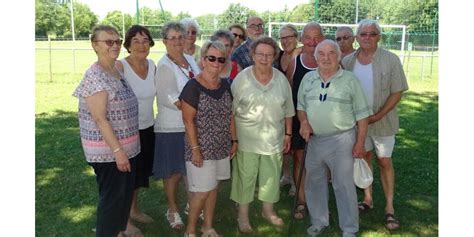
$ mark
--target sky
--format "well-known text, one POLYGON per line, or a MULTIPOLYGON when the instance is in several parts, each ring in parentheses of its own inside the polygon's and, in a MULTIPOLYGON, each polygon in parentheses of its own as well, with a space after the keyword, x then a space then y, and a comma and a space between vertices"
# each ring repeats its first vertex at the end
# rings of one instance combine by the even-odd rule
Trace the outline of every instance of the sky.
MULTIPOLYGON (((239 3, 242 5, 259 12, 263 12, 267 10, 274 12, 275 11, 283 10, 286 5, 290 10, 300 4, 309 2, 309 0, 240 0, 165 0, 161 0, 163 10, 171 12, 175 17, 180 12, 188 12, 193 17, 199 16, 212 13, 217 14, 223 13, 231 3, 239 3)), ((133 15, 136 11, 136 0, 74 0, 88 5, 93 12, 99 16, 99 19, 103 19, 109 11, 119 10, 133 15)), ((139 0, 139 8, 146 6, 155 9, 160 9, 159 0, 139 0)))

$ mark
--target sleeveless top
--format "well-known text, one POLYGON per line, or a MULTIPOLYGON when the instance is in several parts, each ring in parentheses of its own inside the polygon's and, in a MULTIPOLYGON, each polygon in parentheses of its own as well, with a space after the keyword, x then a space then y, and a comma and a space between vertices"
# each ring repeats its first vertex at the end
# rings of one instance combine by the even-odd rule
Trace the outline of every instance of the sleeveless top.
MULTIPOLYGON (((197 131, 198 142, 204 160, 220 160, 229 156, 231 145, 231 140, 230 127, 232 111, 232 96, 229 83, 227 79, 221 78, 221 85, 218 89, 210 90, 201 85, 197 80, 190 80, 183 89, 180 98, 191 106, 196 109, 196 114, 194 121, 197 131)), ((191 145, 186 137, 185 142, 185 161, 191 161, 192 155, 191 145)))
POLYGON ((295 71, 293 75, 293 81, 292 90, 293 102, 296 109, 297 105, 297 97, 299 88, 302 80, 305 74, 310 71, 313 71, 317 68, 309 68, 304 65, 302 61, 301 54, 295 58, 295 71))

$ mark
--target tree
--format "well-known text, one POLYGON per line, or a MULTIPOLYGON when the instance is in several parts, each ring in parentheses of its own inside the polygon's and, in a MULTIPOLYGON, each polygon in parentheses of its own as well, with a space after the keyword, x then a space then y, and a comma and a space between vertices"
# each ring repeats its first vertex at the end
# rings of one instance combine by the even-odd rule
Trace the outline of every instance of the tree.
POLYGON ((177 16, 172 18, 176 21, 179 21, 186 18, 191 18, 192 16, 187 12, 181 12, 183 11, 179 12, 177 16))
POLYGON ((65 5, 62 5, 53 0, 35 0, 35 37, 46 37, 49 35, 53 35, 62 36, 70 23, 69 10, 65 5))
POLYGON ((115 10, 117 11, 108 12, 106 16, 102 21, 101 24, 104 24, 113 26, 118 30, 119 34, 122 34, 123 30, 123 25, 126 26, 125 27, 125 31, 126 31, 131 27, 132 23, 132 17, 128 14, 121 15, 124 14, 120 11, 115 10), (123 19, 124 20, 124 24, 123 23, 123 19))
POLYGON ((195 18, 199 25, 200 26, 201 34, 208 35, 212 34, 215 30, 219 29, 217 19, 217 15, 213 14, 205 14, 207 15, 199 16, 195 18))
MULTIPOLYGON (((98 17, 90 10, 89 6, 75 1, 73 4, 74 6, 74 28, 76 37, 88 37, 94 25, 96 25, 98 21, 98 17)), ((67 36, 71 36, 72 34, 70 19, 68 24, 67 31, 65 34, 67 36)), ((69 20, 70 18, 70 11, 69 13, 69 20)))
POLYGON ((228 26, 232 24, 237 23, 244 25, 246 24, 246 21, 248 17, 253 15, 257 15, 257 12, 248 8, 244 6, 240 5, 240 3, 234 4, 236 3, 231 3, 228 8, 228 9, 218 16, 218 20, 219 28, 223 28, 224 29, 228 27, 228 26))
POLYGON ((300 4, 295 7, 291 12, 289 17, 289 21, 292 22, 306 22, 313 21, 314 19, 314 4, 312 3, 309 3, 305 4, 300 4))

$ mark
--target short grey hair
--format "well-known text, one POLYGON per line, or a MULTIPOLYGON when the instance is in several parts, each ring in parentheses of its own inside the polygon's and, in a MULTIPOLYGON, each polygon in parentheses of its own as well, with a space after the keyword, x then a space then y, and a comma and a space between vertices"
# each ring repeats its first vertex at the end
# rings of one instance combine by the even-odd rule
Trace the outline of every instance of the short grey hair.
POLYGON ((226 48, 222 42, 218 41, 208 41, 204 43, 201 49, 201 56, 203 59, 206 55, 207 57, 207 53, 211 47, 212 47, 218 50, 223 56, 223 57, 227 58, 226 52, 226 48))
POLYGON ((348 32, 351 36, 355 36, 354 35, 352 28, 347 26, 341 26, 337 28, 336 33, 337 34, 339 32, 348 32))
POLYGON ((311 22, 307 23, 304 27, 302 31, 302 35, 303 35, 305 31, 309 28, 313 28, 314 27, 319 28, 320 31, 323 36, 324 36, 324 33, 322 27, 319 23, 315 22, 311 22))
POLYGON ((358 35, 363 27, 371 26, 375 26, 378 34, 381 34, 381 29, 377 21, 370 19, 364 19, 359 22, 357 29, 357 33, 358 35))
POLYGON ((327 45, 331 45, 336 49, 337 59, 339 63, 341 61, 342 53, 338 44, 334 41, 329 39, 326 39, 324 40, 316 46, 314 53, 314 57, 316 58, 316 61, 318 61, 318 53, 323 46, 327 45))
POLYGON ((186 30, 186 32, 189 27, 194 27, 196 30, 198 34, 200 31, 199 25, 197 21, 195 19, 191 18, 185 18, 181 20, 180 23, 183 24, 186 30))
POLYGON ((181 33, 184 38, 187 34, 186 30, 183 24, 176 22, 175 22, 172 21, 167 23, 162 27, 161 34, 162 39, 166 39, 170 30, 173 30, 181 33))
POLYGON ((210 39, 212 41, 216 41, 220 39, 218 38, 225 38, 230 41, 230 45, 233 46, 234 42, 234 35, 230 32, 232 31, 226 30, 221 29, 214 32, 210 39))

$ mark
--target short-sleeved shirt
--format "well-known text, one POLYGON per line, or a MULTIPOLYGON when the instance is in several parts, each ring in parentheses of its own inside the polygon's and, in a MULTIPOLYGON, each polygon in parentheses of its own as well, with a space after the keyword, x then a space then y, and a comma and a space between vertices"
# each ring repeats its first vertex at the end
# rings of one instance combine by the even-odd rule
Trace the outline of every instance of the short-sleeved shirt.
POLYGON ((124 79, 122 74, 120 80, 118 80, 108 74, 100 67, 98 63, 94 63, 86 72, 78 87, 74 91, 73 96, 79 97, 79 109, 78 113, 81 141, 87 162, 94 163, 115 162, 115 157, 111 147, 105 141, 86 104, 85 98, 93 95, 104 90, 108 93, 106 116, 122 148, 127 154, 129 158, 135 157, 140 151, 138 116, 138 102, 136 97, 129 84, 124 79))
MULTIPOLYGON (((372 64, 374 82, 373 99, 373 105, 372 109, 375 114, 383 107, 389 96, 393 93, 400 92, 408 90, 408 86, 406 77, 404 73, 402 64, 398 56, 391 52, 378 47, 373 57, 372 64)), ((372 136, 391 136, 396 134, 399 129, 399 120, 396 106, 382 118, 378 121, 369 125, 367 135, 372 136)), ((357 51, 343 58, 342 63, 346 70, 353 71, 357 56, 360 52, 360 47, 357 51)))
POLYGON ((131 87, 137 97, 138 101, 139 109, 139 128, 142 130, 150 127, 154 125, 154 117, 153 104, 156 93, 154 78, 156 65, 154 64, 153 60, 149 59, 147 60, 148 64, 148 71, 147 75, 145 79, 140 78, 135 72, 131 66, 126 59, 120 59, 124 67, 124 76, 128 83, 131 87))
MULTIPOLYGON (((204 160, 220 160, 229 156, 231 145, 231 139, 230 127, 232 112, 232 96, 228 79, 222 78, 220 87, 214 90, 207 89, 196 80, 190 80, 183 89, 179 98, 197 110, 194 120, 197 131, 198 142, 204 160)), ((185 139, 185 161, 191 161, 192 155, 191 145, 188 139, 185 139)))
POLYGON ((303 78, 299 89, 297 110, 305 111, 310 125, 311 125, 314 134, 319 135, 329 135, 348 130, 354 127, 357 121, 366 118, 372 114, 370 108, 368 107, 366 99, 359 82, 353 73, 340 69, 325 83, 320 76, 318 68, 314 71, 308 72, 303 78))
POLYGON ((253 41, 249 38, 247 38, 247 40, 236 49, 233 53, 231 57, 231 60, 236 62, 240 66, 242 70, 254 64, 250 54, 250 47, 253 41))
POLYGON ((253 66, 250 66, 239 73, 232 83, 232 93, 234 97, 233 106, 237 135, 239 142, 239 150, 265 155, 271 155, 282 152, 285 129, 285 118, 289 118, 295 115, 294 106, 292 100, 291 88, 287 79, 281 72, 274 68, 272 68, 273 77, 265 86, 257 81, 252 70, 253 66))

